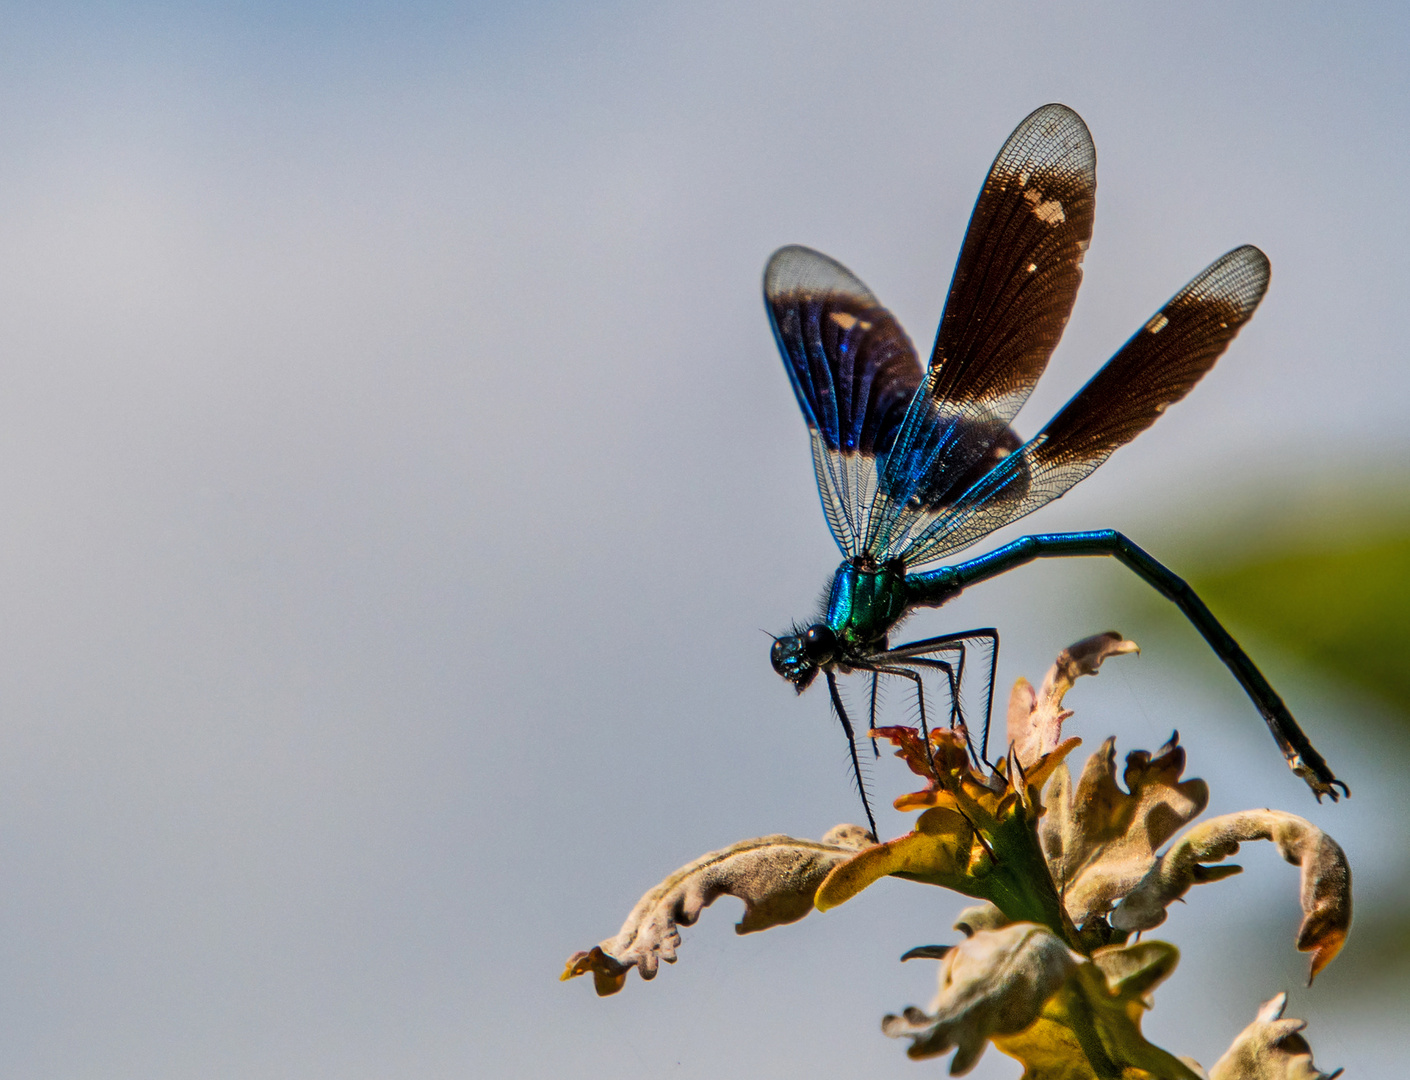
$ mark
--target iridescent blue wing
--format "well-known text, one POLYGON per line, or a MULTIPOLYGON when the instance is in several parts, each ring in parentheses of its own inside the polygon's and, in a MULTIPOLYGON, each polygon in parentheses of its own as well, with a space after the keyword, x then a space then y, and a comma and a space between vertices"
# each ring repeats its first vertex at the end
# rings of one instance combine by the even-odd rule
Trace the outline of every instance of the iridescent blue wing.
POLYGON ((877 460, 890 448, 923 372, 915 349, 897 322, 860 280, 839 263, 807 247, 791 246, 778 250, 770 259, 764 275, 765 300, 777 341, 810 434, 817 485, 829 526, 841 550, 850 557, 861 555, 866 522, 877 488, 877 460))
POLYGON ((1254 246, 1242 246, 1222 256, 1176 294, 1138 331, 1034 438, 989 471, 914 539, 905 556, 908 563, 921 563, 951 554, 1059 497, 1152 423, 1172 404, 1182 399, 1211 367, 1255 311, 1269 284, 1270 268, 1266 255, 1254 246))
POLYGON ((1021 444, 1009 425, 1042 374, 1068 320, 1081 279, 1081 264, 1091 237, 1095 207, 1096 157, 1089 131, 1079 116, 1064 105, 1052 104, 1036 110, 1015 129, 995 159, 974 208, 950 288, 928 370, 883 463, 877 498, 866 516, 865 551, 879 561, 904 556, 920 533, 976 480, 1021 444))

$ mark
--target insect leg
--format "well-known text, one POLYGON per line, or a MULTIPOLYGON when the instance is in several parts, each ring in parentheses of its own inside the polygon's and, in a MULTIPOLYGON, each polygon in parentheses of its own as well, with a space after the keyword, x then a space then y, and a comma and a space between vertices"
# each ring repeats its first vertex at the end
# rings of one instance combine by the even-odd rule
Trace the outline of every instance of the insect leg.
POLYGON ((858 788, 873 837, 879 839, 876 824, 868 801, 865 784, 860 769, 860 764, 856 747, 854 730, 842 702, 837 686, 834 672, 829 669, 825 674, 832 703, 842 725, 847 738, 850 753, 858 788))
POLYGON ((991 724, 999 642, 999 636, 996 628, 988 627, 957 633, 938 636, 899 646, 882 655, 882 660, 903 659, 909 660, 922 654, 957 648, 961 656, 961 680, 966 643, 985 642, 988 654, 988 665, 986 698, 982 742, 978 759, 988 766, 987 747, 991 724))
MULTIPOLYGON (((925 705, 923 680, 918 673, 902 666, 877 665, 870 668, 874 673, 894 675, 912 680, 916 686, 919 709, 920 726, 922 735, 922 744, 929 760, 931 746, 925 705)), ((930 663, 945 669, 953 694, 955 687, 953 668, 946 662, 936 660, 930 663)), ((932 772, 934 772, 934 764, 931 760, 932 772)), ((936 774, 937 783, 939 778, 936 774)))
POLYGON ((954 728, 957 722, 962 726, 965 733, 966 743, 971 756, 977 764, 980 760, 979 754, 973 744, 963 712, 960 697, 960 681, 962 677, 963 655, 962 646, 955 646, 959 654, 959 658, 956 664, 932 657, 910 657, 906 662, 914 665, 940 669, 945 673, 951 700, 950 727, 954 728))
POLYGON ((949 723, 952 728, 958 723, 962 724, 966 723, 959 695, 959 690, 963 677, 964 655, 963 646, 955 646, 957 658, 954 663, 933 657, 914 657, 907 660, 908 664, 938 669, 945 672, 951 702, 949 723))
MULTIPOLYGON (((873 671, 871 680, 869 718, 869 730, 873 730, 877 727, 876 720, 877 696, 879 675, 873 671)), ((879 748, 875 737, 873 735, 871 742, 874 753, 874 757, 879 758, 879 748)))

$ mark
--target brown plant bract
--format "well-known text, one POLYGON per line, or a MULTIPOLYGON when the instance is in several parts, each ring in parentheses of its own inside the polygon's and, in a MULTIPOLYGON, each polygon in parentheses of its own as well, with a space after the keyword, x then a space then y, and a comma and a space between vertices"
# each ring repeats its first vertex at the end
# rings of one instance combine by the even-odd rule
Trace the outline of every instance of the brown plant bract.
POLYGON ((1129 946, 1109 946, 1095 951, 1088 962, 1076 967, 1062 987, 1044 1003, 1041 1013, 1031 1026, 1016 1034, 995 1036, 996 1047, 1025 1064, 1024 1080, 1138 1080, 1200 1080, 1191 1066, 1144 1039, 1140 1021, 1150 1005, 1150 992, 1172 972, 1178 961, 1178 951, 1168 943, 1151 941, 1129 946))
POLYGON ((1343 1072, 1340 1068, 1329 1074, 1317 1069, 1313 1063, 1311 1050, 1301 1033, 1306 1026, 1305 1021, 1281 1018, 1288 999, 1286 993, 1280 993, 1261 1007, 1254 1022, 1241 1032, 1229 1049, 1209 1071, 1209 1080, 1333 1080, 1343 1072))
POLYGON ((1088 760, 1075 787, 1065 766, 1056 771, 1045 793, 1048 810, 1039 827, 1044 853, 1070 918, 1078 926, 1111 910, 1146 874, 1156 862, 1156 850, 1207 806, 1208 786, 1200 779, 1180 780, 1186 755, 1176 735, 1152 757, 1146 750, 1128 753, 1124 776, 1126 791, 1116 781, 1114 740, 1108 738, 1088 760))
POLYGON ((1240 871, 1238 866, 1207 866, 1237 852, 1241 842, 1258 839, 1274 841, 1286 861, 1301 868, 1300 899, 1304 916, 1295 942, 1299 951, 1311 953, 1309 983, 1336 956, 1345 942, 1352 916, 1351 873, 1344 852, 1332 838, 1301 817, 1275 810, 1251 810, 1218 817, 1192 827, 1173 844, 1115 910, 1111 921, 1117 929, 1132 931, 1150 930, 1164 921, 1167 906, 1195 885, 1240 871))
POLYGON ((911 1058, 925 1058, 956 1050, 950 1069, 951 1075, 963 1075, 978 1061, 987 1042, 995 1035, 1014 1034, 1032 1025, 1044 1005, 1083 960, 1048 930, 1031 923, 1019 923, 1000 929, 977 932, 945 953, 939 968, 939 990, 927 1013, 913 1006, 882 1020, 882 1031, 891 1038, 908 1037, 913 1041, 907 1052, 911 1058))
POLYGON ((1063 697, 1081 675, 1096 675, 1103 661, 1112 656, 1139 652, 1139 646, 1115 631, 1108 631, 1082 640, 1062 650, 1037 691, 1026 679, 1020 677, 1012 689, 1007 709, 1007 740, 1013 754, 1025 768, 1056 749, 1061 741, 1062 723, 1074 713, 1062 707, 1063 697))
POLYGON ((602 996, 620 991, 633 965, 645 981, 654 978, 661 960, 674 964, 680 940, 679 927, 694 924, 702 910, 723 894, 743 899, 746 913, 737 926, 737 933, 750 933, 801 919, 813 909, 813 896, 821 879, 837 864, 874 841, 870 833, 856 825, 838 825, 819 842, 776 835, 743 841, 703 856, 674 873, 644 895, 630 913, 618 934, 588 951, 575 953, 567 962, 562 980, 592 972, 597 993, 602 996))

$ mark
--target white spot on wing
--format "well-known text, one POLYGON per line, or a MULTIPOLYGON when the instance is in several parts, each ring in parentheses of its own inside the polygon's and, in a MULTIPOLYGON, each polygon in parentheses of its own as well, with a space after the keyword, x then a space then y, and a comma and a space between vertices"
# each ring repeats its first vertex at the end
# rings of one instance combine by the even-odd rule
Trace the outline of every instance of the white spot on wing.
POLYGON ((1169 321, 1167 317, 1162 313, 1158 313, 1143 327, 1146 331, 1152 334, 1158 333, 1168 325, 1169 321))
POLYGON ((1037 263, 1030 263, 1027 268, 1027 272, 1032 273, 1037 270, 1037 263))
POLYGON ((1066 220, 1064 211, 1061 202, 1055 199, 1044 199, 1042 191, 1036 188, 1025 190, 1023 197, 1030 205, 1031 209, 1035 216, 1045 223, 1054 226, 1060 224, 1066 220))

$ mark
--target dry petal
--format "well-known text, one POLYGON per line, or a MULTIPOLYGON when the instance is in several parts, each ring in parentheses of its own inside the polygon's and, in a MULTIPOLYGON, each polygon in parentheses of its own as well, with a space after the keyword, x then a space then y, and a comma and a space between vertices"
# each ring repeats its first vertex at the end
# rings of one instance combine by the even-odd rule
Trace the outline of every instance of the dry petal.
POLYGON ((1104 660, 1111 656, 1140 651, 1138 646, 1114 631, 1087 637, 1061 651, 1037 692, 1026 679, 1019 678, 1011 693, 1007 715, 1007 740, 1019 762, 1026 768, 1058 747, 1061 741, 1062 723, 1073 713, 1062 708, 1063 697, 1081 675, 1095 675, 1104 660))
POLYGON ((1029 923, 1019 923, 1002 929, 977 932, 947 952, 939 965, 939 991, 928 1012, 909 1006, 901 1016, 889 1015, 882 1020, 882 1032, 891 1037, 909 1037, 913 1042, 907 1052, 911 1058, 925 1058, 956 1050, 949 1072, 961 1076, 974 1066, 991 1036, 1020 1032, 1036 1020, 1045 1000, 1057 991, 1082 959, 1045 928, 1029 923))
POLYGON ((1209 1071, 1210 1080, 1331 1080, 1341 1074, 1341 1068, 1329 1074, 1321 1072, 1313 1063, 1310 1047, 1300 1033, 1306 1026, 1305 1021, 1281 1019, 1288 995, 1281 993, 1262 1006, 1255 1021, 1240 1033, 1229 1049, 1209 1071))
POLYGON ((562 979, 593 972, 597 993, 604 996, 619 991, 633 965, 645 980, 655 977, 661 960, 674 964, 681 939, 679 927, 693 925, 703 909, 721 895, 734 895, 745 902, 745 914, 735 929, 742 934, 796 921, 812 911, 816 888, 831 869, 874 841, 870 833, 857 825, 839 825, 821 843, 777 835, 748 840, 706 855, 675 872, 641 898, 616 936, 569 958, 562 979))
POLYGON ((1201 779, 1180 780, 1186 758, 1176 733, 1153 757, 1144 750, 1127 754, 1123 791, 1116 778, 1114 740, 1109 738, 1088 760, 1075 787, 1065 766, 1055 772, 1044 797, 1049 810, 1039 825, 1044 854, 1072 921, 1079 927, 1095 916, 1104 914, 1141 881, 1154 864, 1156 850, 1207 806, 1208 787, 1201 779))
POLYGON ((1128 931, 1152 929, 1166 919, 1166 907, 1195 884, 1217 879, 1238 871, 1238 866, 1207 866, 1237 852, 1241 842, 1258 839, 1273 840, 1286 861, 1301 868, 1300 898, 1304 917, 1297 936, 1297 949, 1311 953, 1309 982, 1335 957, 1344 943, 1352 916, 1351 874, 1344 852, 1335 841, 1302 817, 1271 810, 1254 810, 1218 817, 1191 828, 1178 839, 1113 913, 1113 926, 1128 931))

